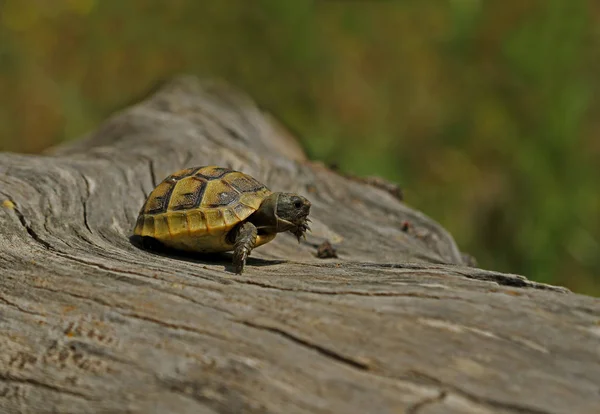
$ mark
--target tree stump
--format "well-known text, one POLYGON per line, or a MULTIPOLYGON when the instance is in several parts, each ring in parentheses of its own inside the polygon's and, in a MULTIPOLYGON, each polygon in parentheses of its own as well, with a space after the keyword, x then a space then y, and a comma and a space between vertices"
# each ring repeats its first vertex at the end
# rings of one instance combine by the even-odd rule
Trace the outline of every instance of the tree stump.
POLYGON ((521 276, 484 270, 469 266, 450 235, 435 222, 404 204, 396 187, 381 180, 344 176, 306 158, 293 136, 239 92, 223 84, 179 76, 140 103, 112 117, 90 135, 39 156, 1 153, 0 163, 0 413, 482 413, 600 413, 600 301, 556 287, 532 282, 521 276), (141 250, 129 238, 143 199, 160 180, 179 169, 202 165, 220 165, 247 172, 274 190, 299 192, 311 200, 312 233, 301 243, 286 233, 254 251, 243 275, 232 274, 229 254, 206 258, 187 254, 169 255, 141 250), (336 249, 338 258, 317 257, 317 248, 326 241, 336 249))

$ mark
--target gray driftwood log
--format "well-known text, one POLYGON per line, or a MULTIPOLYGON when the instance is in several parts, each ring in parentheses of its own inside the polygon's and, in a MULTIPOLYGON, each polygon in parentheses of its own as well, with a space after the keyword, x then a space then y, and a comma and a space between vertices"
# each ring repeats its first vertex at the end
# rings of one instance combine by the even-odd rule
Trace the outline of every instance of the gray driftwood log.
POLYGON ((429 413, 600 413, 600 301, 521 277, 468 267, 450 235, 433 221, 401 202, 394 187, 380 181, 345 177, 307 159, 293 137, 239 93, 223 85, 184 77, 175 79, 146 100, 111 118, 91 135, 41 156, 0 153, 0 413, 429 413), (128 240, 139 209, 153 185, 177 169, 210 164, 228 166, 249 173, 276 190, 300 192, 312 200, 313 233, 300 245, 292 235, 279 235, 275 241, 254 251, 243 277, 231 273, 228 254, 208 260, 187 255, 169 256, 140 250, 128 240), (339 259, 316 258, 316 246, 327 239, 338 249, 339 259))

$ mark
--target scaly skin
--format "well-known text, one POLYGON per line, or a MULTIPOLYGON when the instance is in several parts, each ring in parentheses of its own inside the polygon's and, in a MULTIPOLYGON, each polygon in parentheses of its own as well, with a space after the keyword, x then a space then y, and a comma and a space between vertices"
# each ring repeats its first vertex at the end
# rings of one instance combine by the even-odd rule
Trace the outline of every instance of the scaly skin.
POLYGON ((299 243, 301 238, 302 238, 306 239, 306 235, 305 233, 306 231, 310 231, 310 226, 309 228, 308 222, 310 222, 310 219, 306 218, 305 220, 294 229, 289 231, 297 237, 299 243))
POLYGON ((247 258, 255 246, 257 238, 257 229, 255 225, 250 222, 246 222, 239 227, 235 240, 233 258, 233 264, 235 268, 235 272, 238 274, 242 274, 247 258))

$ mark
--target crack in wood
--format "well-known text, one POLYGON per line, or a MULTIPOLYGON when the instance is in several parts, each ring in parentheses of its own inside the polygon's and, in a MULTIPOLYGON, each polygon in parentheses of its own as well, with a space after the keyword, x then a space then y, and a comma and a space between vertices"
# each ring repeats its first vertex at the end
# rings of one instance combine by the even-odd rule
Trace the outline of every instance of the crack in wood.
POLYGON ((436 396, 432 397, 426 398, 416 403, 410 407, 406 410, 406 414, 417 414, 424 408, 429 405, 435 404, 441 402, 448 396, 448 392, 442 389, 436 396))
POLYGON ((223 336, 213 332, 199 329, 184 325, 171 323, 155 318, 137 313, 134 309, 123 306, 116 303, 110 303, 95 297, 87 296, 63 290, 52 289, 44 286, 33 286, 34 288, 67 295, 83 300, 90 301, 111 309, 118 309, 117 313, 124 317, 130 317, 149 322, 173 329, 178 329, 189 332, 212 337, 224 340, 229 340, 228 336, 223 336))
POLYGON ((13 307, 22 312, 25 313, 32 315, 41 317, 45 317, 45 315, 41 313, 34 312, 24 308, 15 303, 8 300, 3 296, 0 295, 0 302, 4 303, 8 306, 13 307))
MULTIPOLYGON (((225 309, 207 305, 191 298, 185 295, 180 294, 168 289, 161 289, 151 282, 157 280, 166 283, 174 283, 161 278, 155 278, 150 275, 146 274, 123 269, 115 269, 102 264, 89 262, 82 259, 76 258, 65 253, 55 251, 56 254, 67 259, 98 269, 108 271, 117 275, 125 275, 138 276, 142 279, 135 278, 149 288, 158 292, 175 296, 200 306, 209 308, 226 314, 233 315, 231 312, 225 309)), ((120 279, 122 278, 117 276, 116 279, 120 279)), ((177 282, 183 285, 183 283, 177 282)))
POLYGON ((340 290, 335 291, 331 290, 308 289, 302 288, 288 288, 281 286, 277 286, 266 283, 263 283, 246 279, 246 280, 235 278, 234 280, 238 283, 256 286, 266 289, 315 294, 319 295, 338 296, 350 295, 372 297, 409 297, 440 300, 441 299, 446 299, 463 300, 465 299, 457 296, 447 296, 433 295, 415 292, 403 292, 381 291, 370 291, 366 290, 362 291, 340 290))
POLYGON ((337 352, 294 335, 280 328, 258 324, 247 320, 236 320, 234 321, 250 327, 276 334, 308 349, 312 350, 330 359, 334 360, 352 368, 361 370, 362 371, 369 371, 370 368, 368 364, 356 360, 345 356, 337 352))
POLYGON ((85 188, 85 194, 82 193, 81 197, 81 201, 83 212, 83 219, 85 227, 91 235, 93 232, 88 221, 88 210, 87 205, 89 198, 91 195, 91 191, 90 184, 87 177, 83 172, 79 172, 79 173, 83 180, 85 188))
POLYGON ((152 184, 152 188, 155 188, 158 184, 158 183, 155 171, 154 161, 151 158, 148 162, 148 166, 150 174, 152 184))
POLYGON ((29 235, 33 240, 42 246, 47 250, 55 251, 54 247, 49 243, 41 238, 33 229, 29 224, 27 220, 20 210, 15 205, 14 210, 21 224, 29 235))
POLYGON ((515 287, 539 289, 540 290, 549 290, 560 293, 572 293, 564 287, 549 285, 531 281, 520 275, 509 274, 505 274, 471 268, 467 271, 461 271, 459 267, 451 264, 446 264, 447 267, 443 268, 436 265, 428 264, 419 265, 412 263, 375 263, 347 262, 347 264, 367 268, 397 268, 418 270, 435 269, 441 269, 450 274, 455 274, 470 279, 479 280, 489 282, 494 282, 500 285, 515 287))
MULTIPOLYGON (((176 330, 180 330, 196 334, 202 336, 207 336, 225 341, 232 339, 227 336, 218 334, 218 333, 206 330, 204 330, 181 324, 177 324, 168 322, 155 318, 145 315, 140 314, 135 312, 130 311, 125 313, 119 312, 122 316, 130 317, 162 326, 171 329, 176 330)), ((118 308, 123 310, 127 310, 126 308, 118 306, 118 308)))
POLYGON ((13 383, 32 386, 33 387, 42 388, 46 390, 79 398, 83 399, 87 401, 98 401, 99 399, 90 395, 68 389, 63 387, 59 387, 55 385, 46 383, 33 378, 18 378, 7 373, 0 371, 0 380, 4 381, 7 383, 13 383))
POLYGON ((549 285, 542 283, 530 281, 524 277, 519 275, 503 274, 490 272, 474 271, 470 273, 457 270, 454 270, 453 272, 466 278, 470 279, 493 282, 503 286, 507 286, 523 288, 531 288, 541 290, 548 290, 560 293, 571 293, 567 288, 549 285))
POLYGON ((505 409, 520 414, 551 414, 551 412, 518 404, 511 403, 480 396, 462 389, 460 387, 445 383, 438 379, 428 374, 414 370, 408 372, 411 379, 417 382, 420 381, 427 385, 432 385, 437 387, 446 393, 445 398, 447 397, 449 392, 455 393, 472 402, 482 404, 491 407, 505 409))

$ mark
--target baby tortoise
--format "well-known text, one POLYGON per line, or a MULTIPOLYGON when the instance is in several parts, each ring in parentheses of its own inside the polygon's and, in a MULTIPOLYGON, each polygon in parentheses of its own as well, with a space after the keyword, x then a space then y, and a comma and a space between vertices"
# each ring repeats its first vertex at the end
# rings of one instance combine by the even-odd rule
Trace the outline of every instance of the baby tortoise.
POLYGON ((143 238, 151 238, 168 247, 184 251, 205 253, 233 251, 233 263, 236 273, 241 274, 247 259, 253 249, 274 239, 277 233, 288 231, 295 235, 299 242, 309 228, 308 217, 311 204, 306 198, 294 193, 273 192, 255 179, 241 172, 215 166, 206 166, 185 169, 170 175, 151 192, 141 210, 133 233, 143 238))

